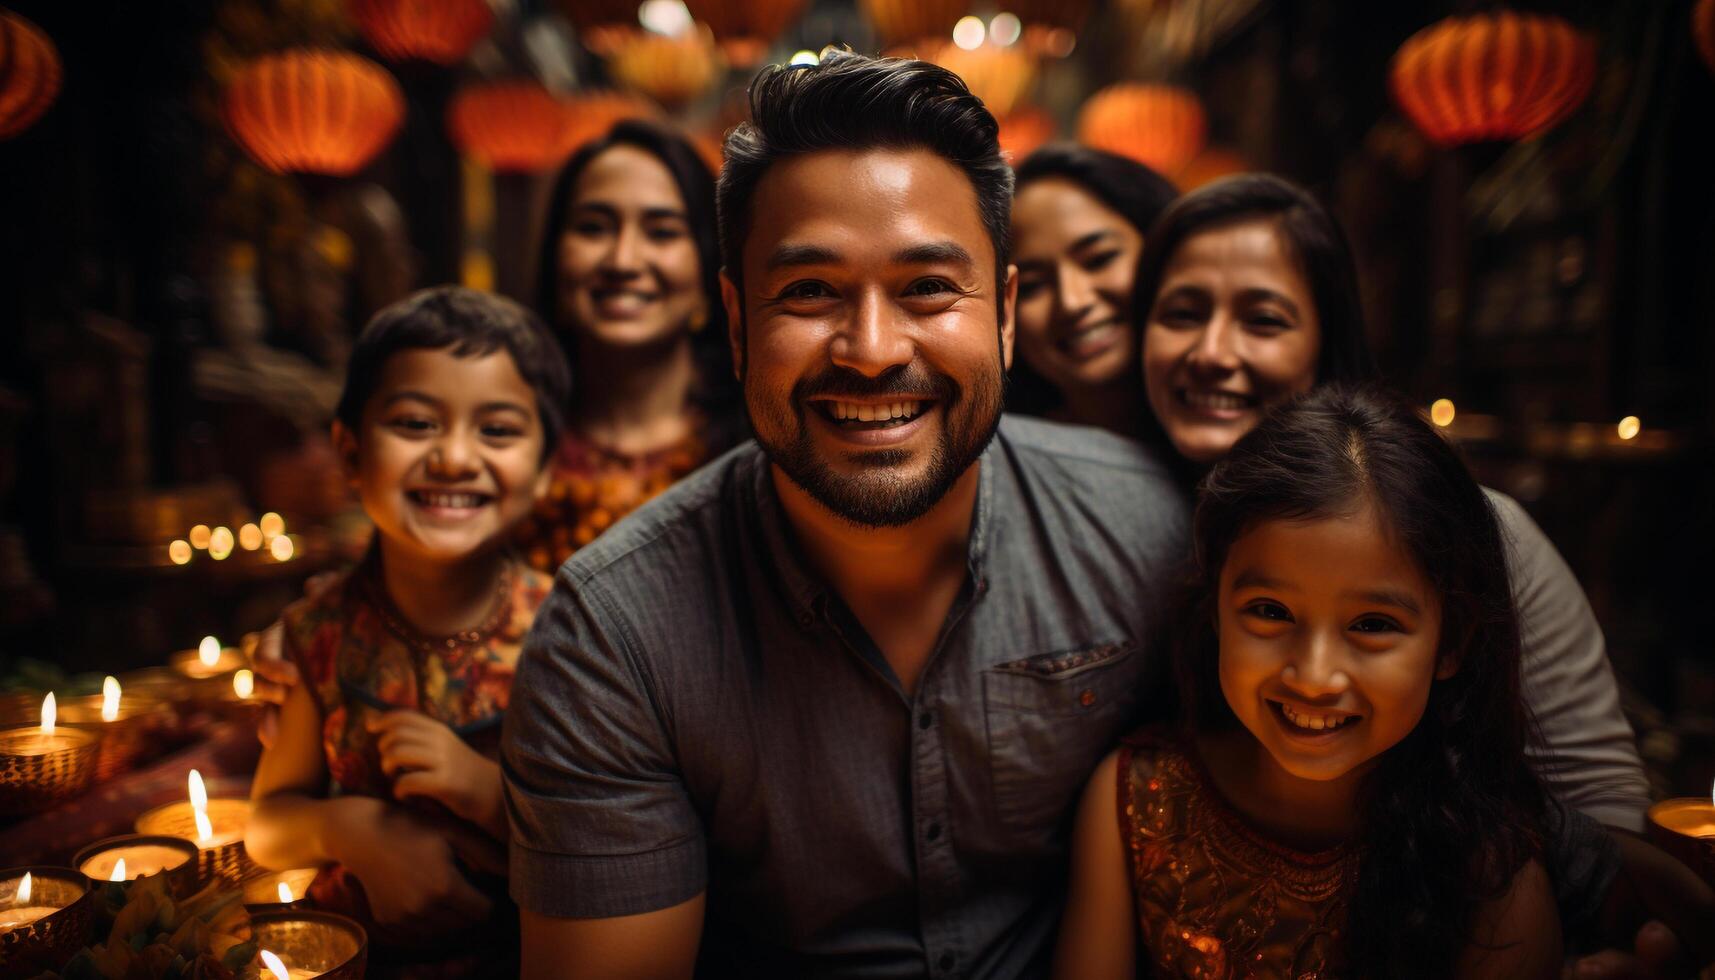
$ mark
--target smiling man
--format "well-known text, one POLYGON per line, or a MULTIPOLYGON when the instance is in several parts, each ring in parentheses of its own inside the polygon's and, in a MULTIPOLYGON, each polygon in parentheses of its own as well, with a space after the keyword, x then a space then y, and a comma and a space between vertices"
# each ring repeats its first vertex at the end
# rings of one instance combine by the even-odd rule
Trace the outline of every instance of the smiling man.
POLYGON ((1094 431, 1000 418, 1017 286, 1005 252, 1011 173, 999 155, 995 121, 954 75, 932 65, 829 53, 818 67, 765 69, 751 88, 752 120, 729 136, 719 202, 732 345, 756 438, 659 497, 565 564, 526 648, 508 715, 504 765, 513 835, 513 890, 523 910, 525 976, 1021 976, 1043 973, 1063 897, 1070 814, 1078 788, 1114 739, 1134 725, 1164 660, 1150 643, 1162 589, 1184 547, 1185 513, 1164 472, 1137 445, 1094 431))

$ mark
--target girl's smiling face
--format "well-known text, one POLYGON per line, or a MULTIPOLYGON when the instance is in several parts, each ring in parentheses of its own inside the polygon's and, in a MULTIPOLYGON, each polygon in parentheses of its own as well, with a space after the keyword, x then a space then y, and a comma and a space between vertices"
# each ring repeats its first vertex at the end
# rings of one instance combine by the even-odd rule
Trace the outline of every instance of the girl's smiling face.
POLYGON ((534 391, 504 349, 482 356, 457 356, 445 349, 404 349, 387 357, 374 392, 365 404, 359 433, 335 423, 336 442, 365 509, 389 547, 402 549, 416 559, 434 562, 455 561, 506 542, 511 528, 528 515, 550 478, 543 454, 544 434, 534 391))
POLYGON ((1363 775, 1384 752, 1404 739, 1421 720, 1434 680, 1453 676, 1454 659, 1440 657, 1440 602, 1435 590, 1368 503, 1350 515, 1301 521, 1267 520, 1241 535, 1230 548, 1222 569, 1218 598, 1219 677, 1228 704, 1282 772, 1302 780, 1327 781, 1363 775))

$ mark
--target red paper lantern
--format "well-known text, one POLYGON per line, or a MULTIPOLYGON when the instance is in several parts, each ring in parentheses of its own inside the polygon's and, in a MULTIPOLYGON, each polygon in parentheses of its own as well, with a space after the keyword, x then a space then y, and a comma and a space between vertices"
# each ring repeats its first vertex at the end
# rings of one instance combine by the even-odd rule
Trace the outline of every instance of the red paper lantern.
POLYGON ((348 176, 360 170, 390 142, 404 118, 404 102, 398 86, 390 74, 373 62, 351 53, 327 49, 298 49, 256 59, 239 71, 225 92, 224 115, 228 131, 253 159, 272 171, 348 176))
POLYGON ((1002 152, 1009 162, 1016 165, 1055 136, 1057 129, 1055 121, 1043 110, 1034 106, 1027 106, 1015 110, 1006 116, 999 119, 999 141, 1002 152))
POLYGON ((1206 118, 1200 102, 1192 92, 1176 87, 1156 84, 1122 83, 1099 91, 1087 101, 1079 116, 1078 138, 1087 145, 1134 159, 1165 175, 1175 173, 1202 150, 1206 136, 1206 118))
POLYGON ((1445 147, 1474 142, 1531 138, 1564 119, 1580 106, 1593 86, 1596 58, 1595 41, 1559 17, 1502 12, 1444 19, 1410 37, 1395 55, 1390 72, 1390 88, 1395 101, 1410 120, 1433 143, 1445 147))
POLYGON ((985 45, 974 50, 965 50, 952 42, 941 45, 928 59, 959 76, 995 117, 999 117, 1011 112, 1028 89, 1035 78, 1035 64, 1031 57, 1018 48, 1003 48, 985 45))
POLYGON ((608 61, 608 71, 613 78, 665 105, 681 105, 707 90, 716 78, 719 66, 710 37, 699 29, 681 37, 671 37, 650 33, 638 33, 627 36, 616 45, 608 61))
POLYGON ((1692 26, 1695 43, 1702 58, 1711 71, 1715 73, 1715 0, 1700 0, 1692 12, 1692 26))
POLYGON ((485 0, 348 0, 348 11, 364 38, 378 53, 392 61, 422 60, 445 66, 456 64, 489 32, 493 21, 493 10, 485 0))
POLYGON ((17 135, 29 127, 50 107, 59 92, 62 76, 61 62, 52 41, 37 26, 24 18, 7 11, 0 11, 0 139, 7 139, 17 135))
POLYGON ((686 0, 687 6, 694 18, 708 26, 729 60, 734 64, 743 67, 755 65, 784 30, 802 14, 806 0, 686 0))
POLYGON ((885 44, 899 44, 926 38, 942 39, 950 36, 953 27, 968 10, 968 0, 862 0, 862 8, 876 28, 885 44))
POLYGON ((568 141, 572 128, 566 105, 543 86, 534 82, 500 82, 470 86, 460 91, 449 105, 447 123, 450 137, 462 152, 497 172, 540 172, 558 165, 572 151, 568 141))

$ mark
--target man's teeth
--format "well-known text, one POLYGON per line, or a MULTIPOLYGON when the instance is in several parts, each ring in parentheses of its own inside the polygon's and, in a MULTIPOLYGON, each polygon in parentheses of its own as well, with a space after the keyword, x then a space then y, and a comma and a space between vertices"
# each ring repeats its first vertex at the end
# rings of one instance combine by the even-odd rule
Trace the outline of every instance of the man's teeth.
POLYGON ((1249 399, 1242 396, 1221 392, 1198 391, 1187 389, 1184 393, 1184 399, 1188 405, 1197 408, 1217 410, 1240 410, 1249 407, 1249 399))
POLYGON ((1291 723, 1299 727, 1316 731, 1332 729, 1357 720, 1359 716, 1319 715, 1298 712, 1282 703, 1277 702, 1282 712, 1291 723))
POLYGON ((837 421, 887 421, 897 419, 908 419, 917 415, 921 409, 922 401, 910 400, 895 403, 875 405, 851 403, 836 401, 831 403, 831 413, 837 421))
POLYGON ((441 508, 474 508, 480 506, 486 499, 482 495, 471 493, 429 492, 418 491, 413 495, 417 500, 426 506, 441 508))

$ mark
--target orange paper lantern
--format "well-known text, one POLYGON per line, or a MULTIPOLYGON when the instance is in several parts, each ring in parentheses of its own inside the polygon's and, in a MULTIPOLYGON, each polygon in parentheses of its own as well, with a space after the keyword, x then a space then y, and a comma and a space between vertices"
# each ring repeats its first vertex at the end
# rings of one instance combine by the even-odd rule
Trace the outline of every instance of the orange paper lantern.
POLYGON ((1088 100, 1079 115, 1078 137, 1086 145, 1134 159, 1164 174, 1175 173, 1202 150, 1206 136, 1206 118, 1200 102, 1192 92, 1176 87, 1156 84, 1122 83, 1099 91, 1088 100))
POLYGON ((1702 58, 1711 71, 1715 73, 1715 0, 1700 0, 1692 12, 1692 26, 1695 43, 1702 58))
POLYGON ((526 173, 543 171, 558 165, 572 151, 568 141, 572 131, 571 119, 563 102, 538 82, 499 82, 469 86, 458 93, 449 105, 447 122, 449 135, 462 152, 494 171, 526 173))
POLYGON ((615 123, 628 119, 649 118, 657 114, 655 109, 646 103, 633 97, 613 92, 586 92, 562 102, 567 128, 565 138, 568 155, 587 142, 605 135, 615 123))
POLYGON ((806 0, 686 0, 687 6, 694 18, 708 26, 729 60, 736 65, 747 67, 756 64, 785 29, 802 14, 806 0))
POLYGON ((394 61, 423 60, 446 67, 461 61, 475 44, 489 33, 493 20, 493 10, 485 0, 348 0, 348 11, 364 38, 382 56, 394 61))
POLYGON ((1003 48, 985 45, 974 50, 965 50, 952 43, 945 43, 928 59, 959 76, 971 90, 995 116, 1000 117, 1012 111, 1035 79, 1035 65, 1033 59, 1019 48, 1003 48))
POLYGON ((1444 147, 1491 140, 1517 140, 1534 137, 1567 117, 1583 103, 1593 84, 1596 59, 1595 41, 1559 17, 1505 12, 1448 18, 1419 32, 1401 45, 1390 68, 1390 90, 1401 110, 1431 142, 1444 147))
POLYGON ((57 97, 62 80, 62 67, 56 49, 46 34, 30 21, 8 11, 0 11, 0 139, 8 139, 24 131, 43 115, 57 97))
POLYGON ((253 159, 272 171, 348 176, 360 170, 390 142, 404 118, 404 102, 393 76, 371 61, 351 53, 327 49, 298 49, 255 59, 236 74, 224 95, 224 117, 229 132, 253 159))
POLYGON ((926 38, 942 39, 948 37, 959 18, 965 15, 969 5, 968 0, 862 0, 862 7, 880 35, 884 44, 899 44, 926 38))
POLYGON ((1008 115, 999 119, 999 142, 1003 154, 1011 164, 1015 165, 1054 137, 1057 127, 1052 117, 1038 107, 1027 106, 1015 110, 1008 115))
POLYGON ((633 33, 617 43, 608 61, 608 69, 613 78, 665 105, 681 105, 707 90, 716 77, 719 67, 710 37, 704 31, 693 31, 682 37, 671 37, 650 33, 633 33))

